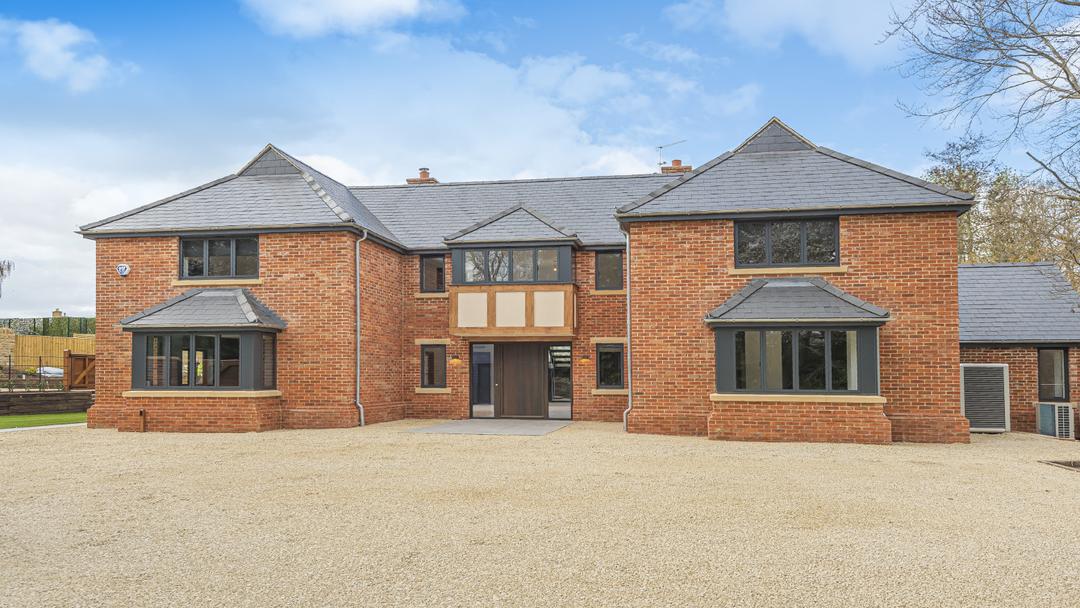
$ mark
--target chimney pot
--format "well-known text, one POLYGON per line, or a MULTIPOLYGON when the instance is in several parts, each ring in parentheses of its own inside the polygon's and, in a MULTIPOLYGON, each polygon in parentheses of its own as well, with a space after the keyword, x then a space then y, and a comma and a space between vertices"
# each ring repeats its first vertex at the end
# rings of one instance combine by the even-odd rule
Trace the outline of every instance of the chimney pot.
POLYGON ((419 176, 415 178, 407 178, 406 182, 411 185, 424 184, 434 184, 439 182, 430 176, 430 169, 426 167, 420 167, 418 171, 419 176))
POLYGON ((661 174, 675 174, 692 172, 694 168, 690 165, 684 165, 680 159, 673 159, 670 164, 671 165, 661 167, 661 174))

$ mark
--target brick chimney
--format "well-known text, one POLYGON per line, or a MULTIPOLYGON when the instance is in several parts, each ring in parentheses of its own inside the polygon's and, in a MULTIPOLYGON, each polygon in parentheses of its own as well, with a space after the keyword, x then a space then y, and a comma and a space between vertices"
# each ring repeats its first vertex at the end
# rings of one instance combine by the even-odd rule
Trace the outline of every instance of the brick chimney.
POLYGON ((683 165, 681 159, 672 159, 670 166, 662 166, 661 169, 662 174, 674 174, 692 172, 694 168, 690 165, 683 165))
POLYGON ((62 313, 61 309, 57 308, 52 311, 52 317, 54 318, 58 318, 63 317, 63 313, 62 313))
POLYGON ((419 169, 419 178, 407 178, 406 182, 411 185, 426 184, 435 184, 439 183, 437 179, 430 177, 429 168, 423 167, 419 169))

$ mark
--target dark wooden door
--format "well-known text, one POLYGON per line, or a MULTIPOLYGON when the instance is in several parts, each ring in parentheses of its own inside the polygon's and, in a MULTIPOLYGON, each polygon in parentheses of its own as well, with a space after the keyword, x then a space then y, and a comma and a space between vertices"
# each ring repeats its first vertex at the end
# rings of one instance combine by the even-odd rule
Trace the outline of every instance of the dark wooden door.
POLYGON ((501 343, 495 345, 496 357, 496 387, 497 415, 503 417, 527 417, 546 418, 546 388, 544 358, 544 345, 535 343, 501 343))

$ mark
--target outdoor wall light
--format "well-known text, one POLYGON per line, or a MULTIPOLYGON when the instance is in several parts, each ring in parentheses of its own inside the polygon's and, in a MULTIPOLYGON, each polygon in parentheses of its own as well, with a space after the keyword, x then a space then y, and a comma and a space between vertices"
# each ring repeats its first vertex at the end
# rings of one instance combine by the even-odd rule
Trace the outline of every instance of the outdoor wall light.
POLYGON ((586 354, 579 359, 579 363, 587 365, 591 362, 590 355, 586 354))
POLYGON ((449 360, 448 364, 452 366, 457 366, 462 364, 462 361, 460 357, 456 355, 452 355, 449 360))

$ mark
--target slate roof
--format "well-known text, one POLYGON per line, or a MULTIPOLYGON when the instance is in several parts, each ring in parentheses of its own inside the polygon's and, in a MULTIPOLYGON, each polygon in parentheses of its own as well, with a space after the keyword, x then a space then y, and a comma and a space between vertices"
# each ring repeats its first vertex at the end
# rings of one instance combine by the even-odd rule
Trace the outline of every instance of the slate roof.
POLYGON ((748 285, 706 316, 706 323, 787 322, 825 322, 838 321, 881 324, 890 319, 889 312, 843 291, 820 278, 790 278, 752 279, 748 285))
POLYGON ((644 195, 678 176, 663 174, 634 175, 467 182, 411 185, 351 187, 352 192, 388 226, 398 238, 410 248, 423 250, 440 249, 444 246, 443 239, 450 231, 478 223, 514 205, 522 205, 534 210, 556 225, 575 233, 583 245, 622 245, 625 237, 613 215, 616 207, 644 195))
POLYGON ((932 205, 971 206, 973 195, 947 189, 811 143, 775 117, 743 144, 643 197, 618 209, 617 216, 623 218, 700 214, 742 214, 759 212, 833 210, 848 208, 863 208, 932 205))
MULTIPOLYGON (((657 174, 356 187, 347 187, 270 144, 240 171, 194 189, 82 227, 79 232, 90 238, 125 234, 336 226, 367 229, 374 237, 401 249, 420 251, 444 250, 449 236, 481 222, 507 210, 520 207, 587 246, 621 246, 624 240, 618 221, 701 213, 738 215, 759 212, 833 210, 847 208, 940 205, 961 208, 971 205, 971 195, 956 192, 817 146, 774 118, 738 147, 689 174, 657 174)), ((523 214, 515 213, 504 223, 472 237, 492 238, 503 233, 513 240, 527 233, 545 234, 523 214)))
POLYGON ((189 229, 222 229, 252 227, 321 226, 337 224, 353 224, 366 229, 389 241, 398 242, 392 232, 343 185, 269 144, 251 161, 235 174, 208 183, 193 189, 81 227, 80 232, 87 234, 174 231, 189 229))
POLYGON ((489 218, 448 236, 443 240, 448 244, 512 242, 517 241, 556 241, 577 240, 576 235, 555 225, 536 212, 522 205, 516 205, 489 218))
POLYGON ((287 323, 245 289, 233 288, 202 288, 190 290, 176 297, 119 321, 124 329, 232 328, 243 329, 285 329, 287 323))
POLYGON ((965 343, 1080 343, 1080 297, 1067 281, 1056 264, 1048 262, 1030 263, 959 265, 959 280, 960 342, 965 343))

